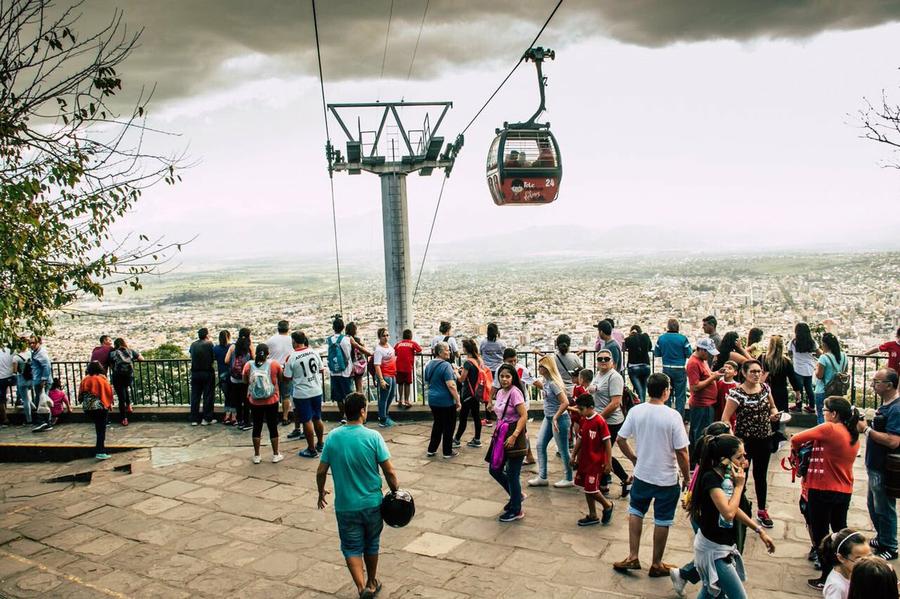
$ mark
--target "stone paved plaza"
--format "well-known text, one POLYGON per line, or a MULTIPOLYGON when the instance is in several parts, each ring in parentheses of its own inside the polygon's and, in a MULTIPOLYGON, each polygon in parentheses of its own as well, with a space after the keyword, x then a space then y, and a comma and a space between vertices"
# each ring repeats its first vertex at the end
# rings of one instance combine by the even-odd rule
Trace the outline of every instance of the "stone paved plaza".
MULTIPOLYGON (((318 462, 295 455, 305 442, 281 440, 285 461, 269 464, 270 449, 263 447, 263 464, 251 464, 250 435, 220 426, 192 427, 178 423, 135 423, 128 427, 110 426, 107 444, 140 446, 100 464, 91 459, 52 464, 0 463, 0 596, 69 598, 82 597, 235 597, 300 598, 357 596, 340 554, 333 511, 317 511, 314 472, 318 462), (46 482, 51 479, 93 471, 90 482, 46 482)), ((385 586, 380 596, 396 598, 535 597, 609 599, 675 597, 669 579, 648 579, 650 533, 645 526, 641 573, 624 575, 613 572, 611 563, 627 555, 627 501, 616 498, 612 525, 578 528, 574 522, 583 515, 584 499, 576 489, 528 489, 525 520, 506 525, 496 521, 506 497, 487 472, 482 450, 462 448, 460 457, 451 461, 424 457, 429 423, 421 422, 383 430, 402 485, 414 493, 418 514, 407 528, 384 530, 379 576, 385 586)), ((818 596, 804 582, 815 574, 805 556, 810 544, 797 507, 798 487, 773 459, 770 469, 770 509, 778 551, 771 557, 752 534, 745 551, 749 596, 781 599, 818 596)), ((93 424, 67 424, 39 437, 24 427, 0 428, 0 443, 93 444, 93 424)), ((691 558, 692 536, 685 514, 680 510, 669 540, 666 561, 681 564, 691 558)), ((860 457, 856 468, 857 484, 849 518, 850 526, 871 530, 865 508, 865 474, 860 457)), ((559 461, 551 461, 551 481, 560 474, 559 461)))

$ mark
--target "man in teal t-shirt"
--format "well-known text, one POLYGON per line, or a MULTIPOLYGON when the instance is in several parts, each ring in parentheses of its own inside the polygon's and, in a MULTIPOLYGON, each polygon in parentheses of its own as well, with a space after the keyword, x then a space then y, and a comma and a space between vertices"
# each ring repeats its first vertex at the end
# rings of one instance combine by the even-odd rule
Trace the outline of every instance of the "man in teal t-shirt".
POLYGON ((327 474, 331 468, 335 495, 334 503, 342 554, 361 598, 372 597, 382 588, 376 577, 380 540, 383 524, 381 516, 382 486, 380 467, 391 491, 396 491, 399 485, 384 439, 378 432, 365 427, 368 403, 361 393, 352 393, 345 397, 344 408, 347 424, 332 431, 326 439, 317 472, 318 508, 323 510, 327 504, 325 485, 327 474))

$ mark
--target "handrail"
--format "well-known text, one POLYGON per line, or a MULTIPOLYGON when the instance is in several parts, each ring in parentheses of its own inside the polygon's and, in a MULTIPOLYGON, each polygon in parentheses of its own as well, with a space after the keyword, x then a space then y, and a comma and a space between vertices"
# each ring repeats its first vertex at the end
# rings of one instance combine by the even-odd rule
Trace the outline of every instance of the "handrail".
MULTIPOLYGON (((189 405, 190 393, 190 359, 149 359, 134 363, 134 375, 131 391, 133 405, 168 406, 189 405)), ((851 402, 862 409, 876 407, 881 404, 871 387, 871 377, 887 360, 887 356, 849 354, 851 379, 849 394, 851 402)), ((53 376, 61 379, 63 389, 74 402, 88 361, 63 361, 52 363, 53 376)), ((414 355, 414 401, 424 404, 426 399, 426 387, 423 374, 425 367, 432 358, 429 352, 414 355)), ((536 375, 539 357, 545 355, 552 355, 552 350, 517 351, 519 363, 536 375)), ((377 401, 377 387, 368 375, 363 374, 362 379, 363 391, 370 401, 377 401)), ((596 351, 592 349, 581 350, 582 367, 593 366, 596 351)), ((322 379, 326 401, 330 396, 330 379, 323 372, 322 379)), ((215 404, 222 405, 224 401, 221 388, 217 385, 215 392, 215 404)), ((651 371, 655 372, 662 369, 657 357, 651 360, 651 371)), ((456 366, 462 366, 465 358, 461 357, 456 360, 456 366)), ((533 400, 540 401, 540 397, 535 393, 533 400)))

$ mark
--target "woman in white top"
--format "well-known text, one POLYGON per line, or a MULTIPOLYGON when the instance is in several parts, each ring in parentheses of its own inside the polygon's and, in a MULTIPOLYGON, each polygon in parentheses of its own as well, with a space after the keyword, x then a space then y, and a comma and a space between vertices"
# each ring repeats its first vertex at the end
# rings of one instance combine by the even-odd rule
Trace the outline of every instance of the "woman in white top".
POLYGON ((395 423, 389 416, 389 410, 396 394, 396 357, 394 348, 389 344, 389 334, 387 328, 379 328, 377 334, 379 341, 375 349, 373 356, 374 369, 376 373, 376 380, 379 389, 378 406, 378 413, 379 427, 392 427, 395 423))
POLYGON ((849 528, 845 528, 839 531, 826 536, 823 540, 821 546, 821 555, 827 560, 831 560, 833 568, 827 578, 823 590, 823 599, 847 599, 849 591, 850 579, 856 561, 863 556, 871 555, 871 550, 866 539, 861 533, 849 528))
POLYGON ((806 411, 811 413, 815 411, 814 402, 813 376, 815 372, 816 362, 819 352, 807 323, 802 322, 795 324, 794 338, 790 343, 788 351, 793 363, 796 383, 800 390, 796 395, 793 411, 800 411, 803 407, 803 398, 805 393, 807 406, 806 411))

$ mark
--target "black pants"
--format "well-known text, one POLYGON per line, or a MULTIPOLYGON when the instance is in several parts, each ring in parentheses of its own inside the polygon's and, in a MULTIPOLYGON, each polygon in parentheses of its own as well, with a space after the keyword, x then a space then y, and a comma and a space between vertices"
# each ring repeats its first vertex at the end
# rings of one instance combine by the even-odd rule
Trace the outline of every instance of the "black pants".
POLYGON ((200 423, 201 418, 210 422, 213 417, 213 407, 216 376, 214 372, 210 371, 191 371, 191 378, 190 401, 191 421, 200 423), (202 414, 201 411, 201 399, 202 401, 202 414))
MULTIPOLYGON (((627 481, 628 476, 620 462, 615 457, 611 457, 611 462, 612 472, 623 482, 627 481)), ((624 422, 619 424, 609 425, 611 448, 615 447, 618 434, 624 422)), ((612 480, 610 473, 605 473, 600 481, 603 486, 608 486, 612 480)))
POLYGON ((757 501, 757 510, 765 510, 767 505, 767 474, 769 463, 771 456, 771 443, 768 438, 760 439, 746 438, 742 439, 747 457, 752 473, 757 501))
POLYGON ((99 410, 92 410, 87 412, 95 424, 96 442, 95 453, 98 454, 105 453, 105 441, 107 422, 107 417, 108 411, 104 409, 99 410))
POLYGON ((112 383, 118 402, 118 410, 121 418, 127 418, 128 410, 130 403, 130 389, 132 381, 131 375, 125 374, 119 374, 113 373, 112 378, 112 383))
POLYGON ((250 424, 250 405, 248 397, 248 384, 241 382, 237 383, 230 381, 228 387, 228 394, 231 405, 235 408, 237 421, 244 424, 250 424))
POLYGON ((272 404, 261 406, 251 405, 251 410, 253 422, 252 435, 253 438, 260 438, 264 421, 267 426, 270 439, 278 438, 279 407, 279 403, 272 404))
POLYGON ((436 407, 432 406, 431 409, 433 416, 433 424, 428 449, 428 453, 435 453, 441 443, 443 455, 451 455, 453 451, 452 443, 454 426, 456 422, 456 406, 444 407, 436 407))
POLYGON ((480 402, 475 398, 468 398, 462 402, 461 408, 459 414, 459 420, 455 436, 455 440, 460 440, 466 429, 470 413, 474 422, 474 439, 480 439, 482 426, 480 408, 480 402))
POLYGON ((823 555, 819 551, 820 542, 831 532, 836 532, 847 527, 847 516, 852 494, 839 492, 808 489, 807 515, 812 537, 815 543, 822 567, 821 576, 822 581, 826 578, 834 566, 831 556, 823 555))

